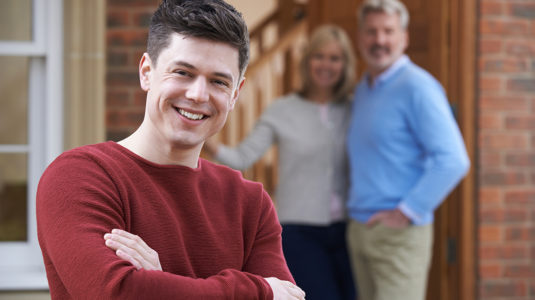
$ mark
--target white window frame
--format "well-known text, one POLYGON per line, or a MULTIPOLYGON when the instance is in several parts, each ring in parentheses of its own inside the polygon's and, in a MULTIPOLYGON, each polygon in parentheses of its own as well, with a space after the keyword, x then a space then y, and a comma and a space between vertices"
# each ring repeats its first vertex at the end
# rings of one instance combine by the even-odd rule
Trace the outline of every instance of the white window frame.
POLYGON ((64 127, 63 120, 63 0, 32 0, 32 40, 19 42, 9 41, 0 41, 0 56, 25 56, 30 58, 29 78, 28 107, 29 136, 27 145, 0 145, 0 153, 28 153, 28 210, 27 214, 28 238, 26 242, 0 242, 0 290, 42 290, 48 288, 42 257, 37 237, 35 210, 35 196, 39 179, 46 166, 63 151, 64 127))

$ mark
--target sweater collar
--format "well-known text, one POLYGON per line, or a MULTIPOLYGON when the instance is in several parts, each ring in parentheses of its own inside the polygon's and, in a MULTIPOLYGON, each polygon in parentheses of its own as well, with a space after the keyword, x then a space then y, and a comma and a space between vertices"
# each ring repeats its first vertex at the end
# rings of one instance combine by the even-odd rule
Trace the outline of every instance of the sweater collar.
POLYGON ((410 61, 409 57, 407 55, 403 54, 399 59, 395 61, 392 65, 378 76, 377 76, 375 80, 371 86, 369 84, 370 80, 370 76, 368 72, 365 76, 366 83, 372 88, 375 88, 376 86, 381 85, 385 82, 392 78, 395 73, 400 69, 409 63, 410 61))

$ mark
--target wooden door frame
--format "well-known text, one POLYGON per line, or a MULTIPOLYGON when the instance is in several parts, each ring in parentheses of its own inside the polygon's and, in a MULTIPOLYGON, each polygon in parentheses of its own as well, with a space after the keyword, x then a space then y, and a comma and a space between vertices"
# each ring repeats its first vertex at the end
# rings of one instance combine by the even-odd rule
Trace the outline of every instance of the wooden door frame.
POLYGON ((458 283, 460 300, 469 300, 476 299, 477 269, 476 232, 476 210, 477 196, 476 192, 477 152, 476 80, 477 72, 477 0, 458 0, 450 2, 451 20, 449 27, 451 40, 450 49, 451 72, 449 72, 450 90, 454 94, 450 95, 459 99, 458 116, 459 123, 471 162, 471 167, 469 173, 461 183, 459 188, 461 200, 459 204, 458 217, 460 223, 458 235, 459 239, 458 260, 458 283))
POLYGON ((443 11, 449 15, 442 19, 444 23, 441 28, 444 31, 436 36, 443 37, 437 42, 444 45, 447 49, 438 49, 436 59, 442 60, 442 65, 446 65, 447 69, 440 69, 441 80, 448 93, 448 97, 455 106, 457 120, 462 133, 471 163, 470 171, 460 184, 452 193, 449 200, 444 203, 436 212, 434 253, 433 260, 433 265, 439 273, 433 273, 436 281, 430 281, 429 287, 438 290, 428 291, 428 299, 445 300, 470 300, 477 299, 477 195, 477 183, 476 179, 477 167, 477 117, 476 102, 477 54, 477 0, 456 0, 452 1, 444 0, 441 4, 443 11))

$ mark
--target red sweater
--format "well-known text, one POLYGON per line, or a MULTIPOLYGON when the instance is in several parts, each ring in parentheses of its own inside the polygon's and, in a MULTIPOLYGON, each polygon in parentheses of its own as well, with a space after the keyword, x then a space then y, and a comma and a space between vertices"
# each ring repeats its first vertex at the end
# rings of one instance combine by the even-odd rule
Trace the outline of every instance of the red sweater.
POLYGON ((43 253, 52 299, 273 299, 272 290, 263 277, 273 277, 294 282, 284 259, 281 246, 281 230, 271 200, 260 184, 244 180, 237 171, 200 159, 198 169, 179 166, 153 164, 113 142, 108 142, 75 149, 64 153, 47 168, 40 181, 37 194, 37 216, 39 241, 43 253), (120 228, 140 236, 151 248, 158 252, 163 271, 136 270, 131 264, 118 258, 113 251, 105 246, 103 236, 114 228, 120 228))

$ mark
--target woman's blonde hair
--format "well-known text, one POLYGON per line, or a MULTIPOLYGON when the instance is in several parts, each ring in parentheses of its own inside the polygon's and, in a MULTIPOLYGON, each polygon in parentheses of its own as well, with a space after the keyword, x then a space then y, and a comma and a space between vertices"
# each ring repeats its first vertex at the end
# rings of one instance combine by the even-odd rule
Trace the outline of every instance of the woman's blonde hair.
POLYGON ((305 96, 309 93, 313 84, 310 76, 309 67, 309 62, 312 55, 322 47, 333 41, 339 44, 343 52, 344 66, 340 80, 335 86, 333 92, 333 98, 337 101, 341 101, 349 99, 350 94, 354 88, 356 78, 355 71, 355 66, 356 60, 351 42, 346 33, 343 29, 335 25, 322 25, 313 32, 305 49, 299 65, 299 70, 302 81, 302 85, 300 93, 305 96))

